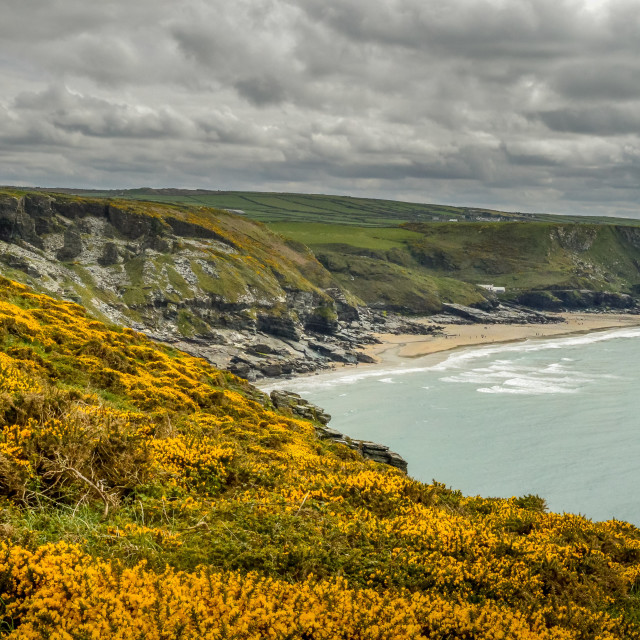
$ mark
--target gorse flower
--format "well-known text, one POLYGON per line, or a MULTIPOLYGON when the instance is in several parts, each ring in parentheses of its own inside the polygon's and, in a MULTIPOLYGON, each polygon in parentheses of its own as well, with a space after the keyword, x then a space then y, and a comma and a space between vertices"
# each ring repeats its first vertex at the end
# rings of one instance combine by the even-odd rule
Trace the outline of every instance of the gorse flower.
POLYGON ((38 638, 253 639, 495 639, 602 640, 640 637, 640 531, 617 520, 597 524, 579 516, 547 513, 542 500, 534 496, 510 500, 466 497, 439 484, 424 485, 391 468, 366 461, 345 446, 317 440, 313 423, 276 413, 267 398, 241 380, 198 359, 154 343, 131 330, 112 328, 88 319, 80 307, 31 293, 28 288, 0 279, 0 599, 3 634, 25 640, 38 638))

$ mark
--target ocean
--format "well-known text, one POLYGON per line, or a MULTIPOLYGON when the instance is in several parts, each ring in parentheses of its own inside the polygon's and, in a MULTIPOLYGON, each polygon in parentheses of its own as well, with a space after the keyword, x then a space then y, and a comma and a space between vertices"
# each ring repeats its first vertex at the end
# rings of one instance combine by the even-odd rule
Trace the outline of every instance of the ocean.
POLYGON ((469 348, 414 359, 394 368, 358 367, 278 383, 269 387, 293 390, 333 415, 330 426, 350 436, 385 444, 408 460, 410 476, 425 482, 437 481, 468 495, 504 497, 537 494, 545 499, 550 511, 578 513, 595 520, 619 519, 640 525, 640 334, 640 326, 585 334, 469 348))

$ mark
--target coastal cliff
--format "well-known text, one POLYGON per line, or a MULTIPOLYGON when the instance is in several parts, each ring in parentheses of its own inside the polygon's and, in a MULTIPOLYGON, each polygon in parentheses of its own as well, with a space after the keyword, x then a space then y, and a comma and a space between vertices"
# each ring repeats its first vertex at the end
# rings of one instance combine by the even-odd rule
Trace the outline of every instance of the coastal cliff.
POLYGON ((427 333, 435 329, 364 307, 355 297, 344 290, 305 247, 292 248, 285 240, 262 225, 228 212, 210 209, 80 198, 55 194, 0 192, 0 272, 40 291, 82 304, 98 319, 129 326, 250 379, 303 373, 329 367, 333 363, 357 363, 361 347, 371 342, 373 331, 427 333))
POLYGON ((294 375, 338 365, 368 361, 361 349, 375 340, 374 333, 437 333, 439 323, 464 321, 479 322, 547 323, 555 320, 545 312, 572 309, 634 309, 640 284, 640 232, 635 227, 538 223, 412 223, 396 229, 359 229, 313 224, 301 235, 296 225, 268 227, 231 212, 197 206, 73 196, 69 194, 0 190, 0 272, 42 292, 81 304, 99 319, 128 326, 251 380, 294 375), (507 284, 506 293, 497 296, 479 285, 487 281, 507 284), (410 314, 437 314, 430 325, 411 321, 410 314))

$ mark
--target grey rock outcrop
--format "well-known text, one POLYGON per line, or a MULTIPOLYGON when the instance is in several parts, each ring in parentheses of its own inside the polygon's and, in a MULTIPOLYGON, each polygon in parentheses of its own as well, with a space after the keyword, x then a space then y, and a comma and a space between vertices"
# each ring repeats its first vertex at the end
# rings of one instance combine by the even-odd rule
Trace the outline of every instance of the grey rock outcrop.
POLYGON ((107 242, 103 248, 102 253, 98 259, 98 263, 102 266, 109 266, 113 265, 117 263, 119 259, 119 254, 118 249, 116 244, 112 242, 107 242))
POLYGON ((338 288, 328 288, 324 291, 334 300, 336 309, 337 317, 339 321, 348 323, 357 321, 360 319, 360 315, 357 306, 350 304, 347 299, 343 291, 338 288))
POLYGON ((272 401, 275 407, 280 410, 287 409, 297 416, 302 418, 316 421, 326 426, 332 417, 324 411, 324 410, 301 397, 300 395, 289 391, 281 390, 273 390, 270 395, 272 401))
POLYGON ((458 304, 444 303, 443 310, 448 313, 474 323, 485 324, 541 324, 563 322, 561 318, 544 314, 533 310, 500 304, 496 309, 490 312, 458 304))
POLYGON ((83 249, 82 238, 76 229, 69 227, 64 231, 64 244, 62 248, 57 251, 56 256, 58 260, 65 262, 73 260, 82 254, 83 249))
POLYGON ((316 429, 318 436, 322 439, 327 439, 347 446, 351 449, 359 452, 364 458, 400 469, 402 472, 407 473, 408 466, 406 460, 396 452, 390 451, 388 446, 368 441, 353 439, 335 430, 328 427, 320 427, 316 429))
POLYGON ((353 450, 357 451, 366 459, 392 466, 399 469, 405 473, 407 472, 407 462, 398 454, 389 450, 388 446, 373 442, 349 438, 342 433, 327 426, 331 418, 324 410, 306 400, 296 393, 284 390, 273 390, 270 395, 272 401, 275 407, 280 410, 290 411, 293 415, 320 423, 316 428, 316 433, 319 438, 346 445, 353 450))
POLYGON ((626 310, 636 308, 636 301, 631 295, 622 293, 607 291, 595 291, 580 289, 554 289, 550 290, 532 290, 523 292, 517 299, 519 303, 538 309, 559 311, 566 310, 592 309, 597 310, 605 309, 620 310, 626 310))

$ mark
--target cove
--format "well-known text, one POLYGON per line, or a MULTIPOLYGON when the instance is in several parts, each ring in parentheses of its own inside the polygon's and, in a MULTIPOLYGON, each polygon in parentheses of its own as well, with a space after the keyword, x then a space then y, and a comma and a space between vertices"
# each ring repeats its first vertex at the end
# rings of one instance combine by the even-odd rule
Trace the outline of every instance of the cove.
POLYGON ((424 482, 438 481, 469 495, 504 497, 537 494, 545 499, 551 511, 579 513, 595 520, 622 519, 640 526, 640 419, 640 326, 581 335, 472 348, 421 358, 392 368, 363 367, 281 382, 268 387, 296 391, 334 416, 330 426, 353 437, 384 443, 408 460, 410 475, 424 482))

